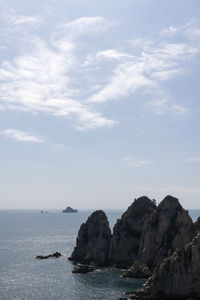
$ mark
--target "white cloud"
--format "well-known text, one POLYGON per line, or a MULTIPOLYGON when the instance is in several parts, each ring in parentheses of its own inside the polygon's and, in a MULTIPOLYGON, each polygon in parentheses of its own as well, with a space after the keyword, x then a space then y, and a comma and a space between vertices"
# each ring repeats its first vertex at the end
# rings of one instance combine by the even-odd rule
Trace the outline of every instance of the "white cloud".
POLYGON ((82 130, 97 127, 112 126, 116 123, 112 120, 105 118, 101 114, 90 109, 89 105, 80 100, 79 90, 73 87, 71 78, 74 71, 78 69, 78 64, 73 54, 75 45, 71 42, 66 40, 58 39, 56 44, 49 45, 43 40, 37 37, 30 40, 32 52, 15 57, 13 61, 4 61, 1 66, 0 71, 0 79, 4 82, 0 87, 0 104, 4 109, 13 110, 35 112, 44 112, 49 114, 63 117, 74 120, 77 128, 82 130))
POLYGON ((11 18, 10 21, 10 25, 18 26, 23 25, 38 25, 43 22, 43 19, 39 16, 26 16, 22 15, 20 16, 16 16, 11 18))
POLYGON ((39 137, 33 135, 27 132, 16 129, 8 129, 0 131, 0 135, 2 135, 21 142, 37 143, 41 143, 45 142, 45 140, 39 137))
POLYGON ((106 86, 96 94, 92 95, 91 99, 90 97, 90 102, 104 102, 106 101, 120 98, 125 97, 133 93, 139 89, 144 88, 150 88, 154 87, 156 83, 150 79, 144 76, 142 72, 141 71, 141 67, 142 67, 140 63, 136 64, 135 64, 131 62, 127 62, 127 63, 122 64, 114 71, 114 75, 109 84, 106 86))
POLYGON ((72 41, 76 39, 81 36, 86 35, 94 36, 95 34, 104 32, 110 28, 113 24, 104 18, 100 16, 96 16, 98 17, 82 17, 67 23, 58 26, 58 30, 54 33, 52 39, 58 40, 56 39, 68 40, 72 41))
MULTIPOLYGON (((114 71, 112 76, 108 79, 108 83, 99 91, 95 94, 91 96, 90 101, 93 102, 105 102, 109 100, 113 100, 126 97, 140 89, 144 91, 154 90, 161 91, 162 89, 161 83, 165 80, 168 80, 176 76, 184 74, 183 64, 192 57, 196 55, 200 52, 198 48, 182 43, 162 43, 158 46, 152 43, 148 48, 146 45, 146 49, 137 55, 133 55, 125 54, 121 55, 113 50, 108 52, 104 51, 104 55, 117 57, 119 59, 126 58, 126 62, 120 62, 114 71)), ((97 54, 97 59, 100 54, 97 54)))
POLYGON ((154 163, 154 161, 152 160, 139 160, 132 157, 123 157, 122 160, 130 167, 135 168, 139 168, 148 166, 154 163))
POLYGON ((108 49, 106 50, 97 52, 95 55, 88 55, 87 59, 86 60, 83 65, 85 67, 89 66, 93 64, 99 63, 106 60, 117 60, 121 61, 124 57, 124 59, 131 58, 132 56, 126 53, 121 52, 116 50, 117 49, 108 49))
POLYGON ((164 36, 172 37, 173 36, 180 30, 180 27, 172 26, 168 26, 170 27, 161 30, 161 35, 164 36))
MULTIPOLYGON (((99 111, 94 110, 96 103, 125 98, 139 91, 143 94, 147 92, 155 98, 160 99, 160 94, 164 95, 163 100, 152 100, 149 104, 156 113, 171 112, 175 114, 183 115, 187 113, 187 108, 181 103, 173 103, 166 100, 163 86, 163 82, 182 75, 185 71, 185 64, 191 57, 195 57, 199 52, 199 48, 192 44, 182 43, 167 43, 160 42, 160 36, 157 41, 145 39, 139 39, 128 42, 128 50, 123 52, 121 44, 116 48, 105 49, 92 54, 90 39, 84 39, 84 52, 80 51, 82 44, 81 38, 86 35, 93 38, 98 33, 104 33, 114 24, 102 17, 83 17, 58 26, 55 31, 45 40, 30 33, 23 36, 23 41, 18 37, 18 46, 21 50, 17 52, 13 59, 3 61, 0 65, 0 79, 3 83, 0 87, 0 110, 13 110, 36 113, 42 112, 72 120, 78 130, 100 127, 110 127, 118 123, 102 115, 99 111), (102 68, 106 69, 101 78, 95 71, 102 68)), ((41 22, 40 16, 17 16, 12 13, 11 23, 17 25, 36 24, 41 22)), ((174 32, 173 26, 169 31, 174 32)))
POLYGON ((155 99, 151 101, 149 101, 147 105, 152 108, 152 111, 157 114, 172 113, 178 115, 184 115, 188 114, 189 110, 182 104, 172 103, 167 99, 166 98, 164 99, 155 99))
POLYGON ((169 26, 169 27, 164 29, 161 31, 161 35, 164 37, 173 37, 177 35, 182 35, 189 39, 194 41, 196 40, 198 41, 200 37, 200 28, 197 20, 194 19, 181 26, 169 26))

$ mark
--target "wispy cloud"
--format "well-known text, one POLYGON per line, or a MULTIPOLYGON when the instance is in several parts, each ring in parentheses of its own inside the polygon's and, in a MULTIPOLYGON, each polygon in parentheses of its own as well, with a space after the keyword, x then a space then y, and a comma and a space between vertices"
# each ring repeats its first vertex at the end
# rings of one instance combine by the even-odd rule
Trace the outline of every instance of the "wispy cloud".
POLYGON ((19 15, 21 16, 16 16, 11 18, 10 21, 10 25, 16 26, 25 25, 40 25, 43 21, 42 17, 38 16, 29 16, 19 15))
POLYGON ((200 28, 196 20, 192 19, 194 20, 192 20, 181 26, 169 26, 169 27, 162 30, 161 31, 161 35, 165 37, 173 37, 179 34, 183 35, 189 39, 194 41, 200 38, 200 28))
MULTIPOLYGON (((124 42, 116 47, 96 51, 91 49, 91 41, 100 34, 104 34, 116 24, 100 16, 82 17, 63 24, 58 24, 46 39, 38 36, 36 32, 27 32, 20 41, 20 36, 16 36, 19 48, 13 58, 8 60, 4 59, 0 65, 0 79, 3 83, 0 87, 0 110, 12 110, 35 113, 45 113, 55 116, 65 118, 72 121, 77 129, 82 130, 93 128, 111 127, 118 123, 108 116, 103 115, 100 111, 101 107, 96 103, 125 99, 137 92, 148 94, 153 100, 148 102, 148 106, 156 113, 173 113, 177 115, 186 115, 188 111, 183 103, 169 101, 163 86, 163 82, 184 74, 186 64, 192 57, 196 57, 200 52, 199 46, 193 42, 172 43, 168 41, 163 41, 163 36, 183 32, 188 37, 193 25, 185 25, 179 28, 172 27, 165 30, 156 40, 140 39, 130 41, 124 46, 124 42), (93 71, 98 69, 105 68, 105 72, 99 73, 93 71), (84 39, 84 51, 80 51, 84 39)), ((18 16, 12 13, 8 20, 9 31, 15 26, 36 25, 45 21, 39 16, 18 16)), ((195 36, 198 37, 198 28, 196 27, 195 36)))
POLYGON ((156 162, 152 160, 142 160, 136 159, 132 157, 123 157, 122 159, 126 164, 129 167, 136 168, 140 168, 148 166, 153 164, 154 163, 156 162))
MULTIPOLYGON (((170 80, 173 77, 184 74, 183 63, 192 57, 200 53, 200 50, 196 47, 182 43, 161 43, 158 45, 152 42, 149 47, 145 46, 145 52, 142 45, 141 53, 137 55, 124 54, 120 56, 110 50, 107 55, 101 56, 107 58, 108 54, 119 59, 126 58, 126 62, 120 62, 114 71, 113 76, 109 79, 108 84, 95 94, 91 96, 90 101, 93 102, 105 102, 109 100, 113 100, 126 97, 141 89, 146 92, 150 89, 154 91, 158 90, 162 91, 162 81, 170 80)), ((99 54, 96 57, 98 58, 99 54)))
POLYGON ((200 157, 191 157, 187 159, 186 158, 186 162, 195 163, 200 163, 200 157))
POLYGON ((61 39, 65 38, 72 40, 76 39, 77 38, 86 34, 88 35, 92 35, 103 32, 107 31, 112 25, 114 23, 107 21, 104 17, 98 16, 94 17, 83 17, 76 19, 72 21, 58 26, 58 30, 54 33, 53 37, 61 39))
MULTIPOLYGON (((50 38, 49 43, 38 37, 33 37, 28 41, 30 52, 26 52, 21 55, 14 58, 13 61, 3 61, 0 70, 0 79, 4 82, 0 87, 0 104, 3 109, 34 112, 44 112, 49 114, 71 119, 75 122, 75 127, 82 130, 92 128, 108 126, 113 126, 116 122, 105 117, 91 108, 89 104, 85 104, 78 88, 74 87, 72 78, 74 74, 79 68, 78 61, 74 55, 75 43, 69 39, 67 35, 63 36, 63 27, 60 33, 54 33, 50 38)), ((96 18, 82 18, 64 25, 64 31, 74 36, 80 35, 84 32, 92 30, 97 24, 96 31, 100 30, 102 26, 106 26, 103 18, 98 17, 96 18)))
POLYGON ((0 135, 6 136, 7 137, 21 142, 36 143, 41 143, 45 142, 45 140, 41 138, 24 131, 16 129, 8 129, 0 131, 0 135))
POLYGON ((188 108, 182 104, 179 104, 171 102, 167 99, 166 98, 164 99, 155 99, 151 101, 149 101, 147 105, 151 108, 154 113, 159 114, 171 113, 176 115, 180 115, 184 116, 188 114, 189 112, 188 108))

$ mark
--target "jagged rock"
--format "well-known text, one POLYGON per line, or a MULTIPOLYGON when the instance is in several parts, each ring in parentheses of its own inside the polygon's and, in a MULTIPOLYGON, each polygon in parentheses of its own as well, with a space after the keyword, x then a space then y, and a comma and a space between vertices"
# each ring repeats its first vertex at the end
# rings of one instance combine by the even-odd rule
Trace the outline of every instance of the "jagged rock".
POLYGON ((200 231, 200 217, 199 216, 197 220, 194 224, 195 228, 195 231, 200 231))
POLYGON ((135 261, 132 267, 122 273, 122 277, 139 278, 149 278, 152 274, 148 267, 149 266, 147 266, 143 264, 138 261, 135 261))
POLYGON ((92 215, 87 219, 86 223, 83 223, 80 228, 76 242, 76 246, 70 258, 68 259, 83 263, 94 263, 103 266, 107 264, 107 261, 111 236, 111 232, 107 218, 103 211, 99 210, 92 213, 92 215))
POLYGON ((41 259, 47 259, 52 257, 53 258, 58 258, 63 255, 60 254, 62 253, 56 252, 55 253, 47 255, 39 255, 34 258, 41 259))
POLYGON ((91 272, 92 272, 96 269, 95 266, 87 265, 79 265, 75 266, 73 271, 71 272, 74 273, 80 273, 85 274, 91 272))
POLYGON ((178 199, 171 196, 167 196, 159 205, 149 219, 147 219, 144 225, 143 230, 142 236, 140 244, 140 251, 139 260, 145 264, 148 265, 151 270, 155 267, 159 265, 165 258, 170 256, 177 248, 183 247, 186 243, 190 242, 193 236, 194 232, 194 228, 192 220, 189 215, 187 211, 183 209, 178 200, 178 199))
POLYGON ((119 267, 126 267, 132 265, 133 261, 138 260, 139 256, 139 246, 143 228, 144 223, 147 218, 152 214, 156 207, 155 203, 148 198, 144 196, 135 200, 132 204, 116 223, 113 229, 113 235, 110 248, 109 255, 109 262, 111 265, 115 265, 119 267))
POLYGON ((200 233, 197 234, 190 244, 188 244, 184 247, 174 252, 172 256, 164 260, 164 261, 159 267, 154 270, 153 276, 149 279, 144 287, 137 292, 136 292, 129 298, 134 299, 147 300, 174 299, 195 300, 200 299, 200 233))

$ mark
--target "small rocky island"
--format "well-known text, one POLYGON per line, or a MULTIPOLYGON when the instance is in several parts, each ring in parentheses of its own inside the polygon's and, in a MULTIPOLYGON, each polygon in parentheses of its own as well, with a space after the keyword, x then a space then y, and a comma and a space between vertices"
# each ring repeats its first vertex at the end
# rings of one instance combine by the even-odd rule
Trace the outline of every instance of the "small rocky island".
POLYGON ((39 255, 34 258, 39 259, 43 259, 54 258, 58 258, 63 255, 60 254, 62 253, 56 252, 55 253, 47 255, 39 255))
POLYGON ((76 242, 76 245, 69 259, 77 263, 85 264, 95 266, 112 266, 120 268, 126 268, 122 275, 123 277, 142 278, 147 278, 147 281, 139 291, 130 291, 126 293, 128 298, 122 299, 160 300, 169 299, 195 300, 200 299, 200 218, 194 224, 187 211, 183 209, 177 198, 170 196, 165 197, 163 201, 157 206, 155 201, 143 196, 135 200, 117 222, 111 232, 107 218, 104 212, 100 210, 93 213, 86 222, 81 225, 76 242))
POLYGON ((79 211, 76 209, 74 209, 68 206, 68 207, 61 212, 66 213, 76 213, 79 211))

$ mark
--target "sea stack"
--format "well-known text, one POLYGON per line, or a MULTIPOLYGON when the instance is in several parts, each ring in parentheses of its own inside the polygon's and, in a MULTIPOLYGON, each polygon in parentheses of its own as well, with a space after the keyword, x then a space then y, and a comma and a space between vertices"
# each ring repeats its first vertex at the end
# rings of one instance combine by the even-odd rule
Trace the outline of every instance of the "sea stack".
POLYGON ((91 263, 101 266, 107 265, 108 254, 111 237, 111 232, 107 218, 104 212, 99 210, 92 213, 92 215, 88 217, 87 221, 81 225, 76 242, 76 245, 72 254, 69 259, 78 262, 86 264, 91 263))
POLYGON ((171 196, 167 196, 158 206, 152 215, 146 221, 144 225, 143 230, 142 236, 140 244, 140 253, 139 260, 146 265, 152 270, 157 266, 160 265, 163 260, 171 255, 178 248, 183 247, 186 243, 190 242, 193 237, 194 233, 194 226, 192 220, 189 215, 187 211, 183 209, 177 198, 171 196))
POLYGON ((114 265, 120 267, 130 267, 136 259, 137 261, 139 257, 139 250, 140 242, 143 230, 143 226, 145 222, 152 214, 156 208, 155 202, 144 196, 135 200, 132 204, 121 217, 114 226, 113 231, 113 235, 111 241, 110 249, 109 254, 109 264, 114 265))

